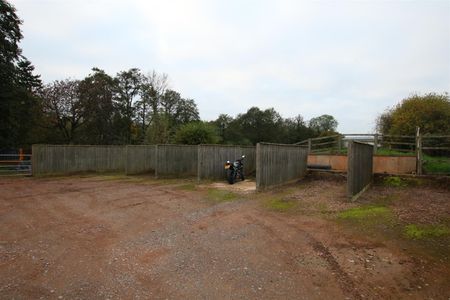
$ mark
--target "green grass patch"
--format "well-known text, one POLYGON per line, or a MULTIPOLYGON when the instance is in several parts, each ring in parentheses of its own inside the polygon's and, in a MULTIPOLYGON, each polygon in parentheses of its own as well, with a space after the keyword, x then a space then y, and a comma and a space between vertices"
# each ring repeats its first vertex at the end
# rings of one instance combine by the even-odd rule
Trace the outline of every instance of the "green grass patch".
POLYGON ((406 237, 412 239, 417 239, 434 238, 439 237, 446 236, 450 235, 450 228, 444 225, 422 225, 410 224, 406 226, 405 225, 405 230, 404 232, 406 237))
POLYGON ((278 198, 273 198, 268 200, 267 203, 267 207, 270 209, 280 212, 285 212, 290 210, 294 208, 297 204, 297 202, 292 200, 287 200, 280 197, 276 197, 278 198))
POLYGON ((217 202, 228 202, 233 201, 238 199, 238 197, 235 193, 228 191, 216 189, 208 189, 207 195, 210 200, 217 202))
POLYGON ((437 173, 446 174, 450 174, 450 157, 435 157, 427 155, 424 155, 424 161, 423 168, 425 172, 425 173, 430 174, 437 173))
POLYGON ((195 191, 197 188, 196 184, 192 183, 188 183, 186 184, 182 184, 184 185, 177 186, 177 189, 181 190, 190 191, 195 191))
POLYGON ((388 176, 390 177, 386 177, 383 179, 383 183, 385 186, 398 187, 404 187, 408 186, 408 185, 407 181, 399 177, 395 176, 388 176))
POLYGON ((365 206, 361 207, 353 208, 343 211, 338 214, 338 217, 342 219, 353 220, 358 220, 372 218, 386 218, 391 216, 391 212, 387 207, 383 206, 374 206, 370 205, 372 206, 365 206))

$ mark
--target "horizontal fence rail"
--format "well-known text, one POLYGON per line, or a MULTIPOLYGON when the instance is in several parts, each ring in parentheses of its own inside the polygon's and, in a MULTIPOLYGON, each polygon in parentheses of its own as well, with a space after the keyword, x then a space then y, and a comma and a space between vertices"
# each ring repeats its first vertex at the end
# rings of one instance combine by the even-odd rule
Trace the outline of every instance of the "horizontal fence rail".
POLYGON ((295 144, 308 149, 309 154, 342 154, 346 155, 348 151, 348 146, 351 141, 355 141, 372 145, 373 149, 375 155, 390 156, 407 156, 416 157, 416 174, 450 174, 450 135, 440 135, 420 134, 420 129, 416 135, 362 134, 344 134, 307 139, 295 144))
POLYGON ((0 154, 0 176, 19 175, 31 175, 32 171, 32 165, 31 161, 32 155, 28 154, 18 153, 20 154, 0 154))

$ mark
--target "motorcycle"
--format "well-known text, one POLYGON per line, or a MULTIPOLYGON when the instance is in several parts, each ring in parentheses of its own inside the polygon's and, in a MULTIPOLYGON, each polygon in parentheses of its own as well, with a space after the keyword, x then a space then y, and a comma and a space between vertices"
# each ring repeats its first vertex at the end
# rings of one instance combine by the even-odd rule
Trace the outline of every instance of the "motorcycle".
POLYGON ((242 180, 242 182, 245 178, 244 179, 243 161, 245 157, 245 155, 241 155, 243 156, 239 159, 238 159, 232 163, 229 161, 226 162, 224 166, 225 169, 227 174, 227 180, 229 184, 231 184, 235 183, 238 178, 242 180))

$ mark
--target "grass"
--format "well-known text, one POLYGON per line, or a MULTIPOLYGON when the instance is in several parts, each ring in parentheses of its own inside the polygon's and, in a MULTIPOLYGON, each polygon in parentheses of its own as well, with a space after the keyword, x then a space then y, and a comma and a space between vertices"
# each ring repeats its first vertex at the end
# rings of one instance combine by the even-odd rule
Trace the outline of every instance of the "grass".
POLYGON ((276 197, 268 200, 266 205, 269 209, 274 210, 280 212, 286 212, 296 207, 297 203, 296 201, 291 200, 287 200, 281 197, 276 197))
POLYGON ((373 218, 379 218, 383 219, 391 217, 391 211, 387 207, 383 206, 378 206, 370 205, 368 206, 364 206, 350 209, 343 211, 338 214, 338 218, 342 219, 353 220, 361 220, 373 218))
POLYGON ((423 168, 426 174, 439 173, 450 174, 450 157, 435 157, 427 155, 424 155, 424 161, 423 168))
POLYGON ((207 193, 208 199, 217 202, 228 202, 233 201, 238 199, 238 196, 234 193, 233 192, 216 189, 208 189, 207 193))
POLYGON ((406 226, 404 232, 406 237, 410 239, 418 239, 433 238, 445 236, 450 235, 450 228, 446 226, 441 224, 439 225, 422 225, 410 224, 406 226))

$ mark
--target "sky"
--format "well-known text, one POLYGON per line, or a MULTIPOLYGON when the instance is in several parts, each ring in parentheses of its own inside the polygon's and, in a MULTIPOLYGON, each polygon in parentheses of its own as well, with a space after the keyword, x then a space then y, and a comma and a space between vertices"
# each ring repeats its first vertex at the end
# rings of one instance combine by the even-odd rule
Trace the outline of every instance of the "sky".
POLYGON ((370 133, 374 131, 376 116, 413 93, 450 92, 450 1, 299 1, 266 1, 262 0, 218 1, 163 0, 159 1, 115 0, 10 0, 23 22, 22 29, 24 37, 21 43, 24 55, 33 63, 44 82, 68 78, 81 79, 88 75, 93 67, 101 68, 111 75, 136 66, 145 73, 153 71, 168 74, 170 87, 196 102, 202 119, 213 120, 223 113, 235 116, 254 106, 264 109, 272 107, 286 118, 301 114, 305 120, 324 114, 332 114, 339 122, 338 131, 342 133, 370 133))

